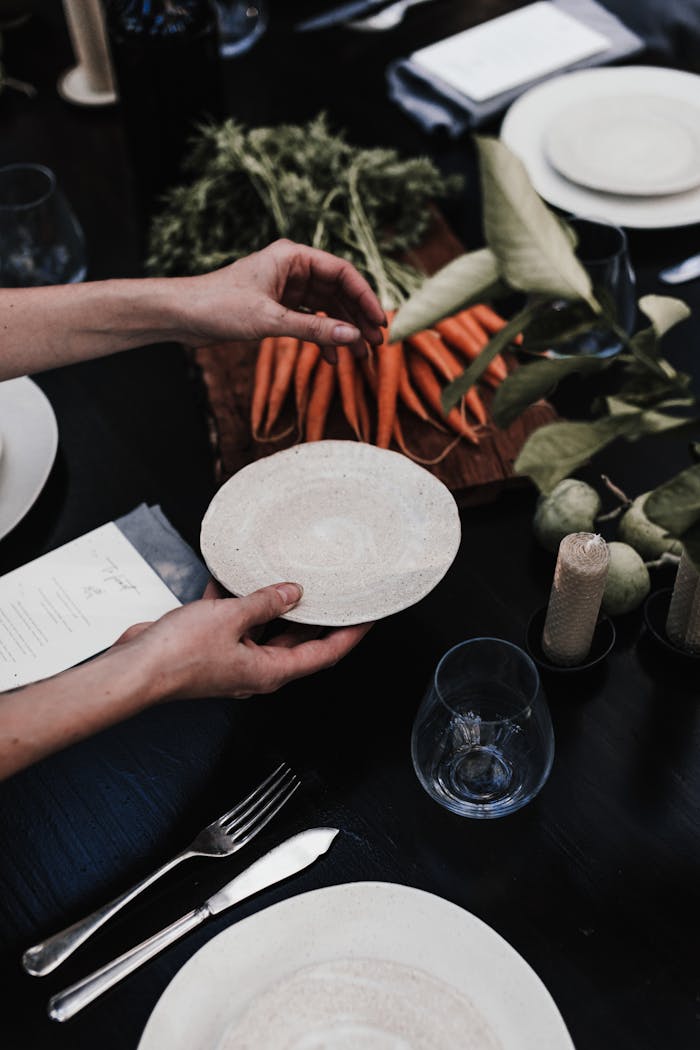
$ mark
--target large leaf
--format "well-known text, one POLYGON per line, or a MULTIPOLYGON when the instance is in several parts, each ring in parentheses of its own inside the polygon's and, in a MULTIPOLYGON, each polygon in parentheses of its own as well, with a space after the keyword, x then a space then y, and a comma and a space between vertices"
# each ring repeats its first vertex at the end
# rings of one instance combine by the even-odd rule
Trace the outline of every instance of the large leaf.
POLYGON ((492 360, 509 345, 512 341, 524 328, 535 314, 538 308, 534 305, 524 309, 507 323, 500 331, 495 334, 478 355, 471 363, 466 370, 444 388, 442 394, 442 404, 445 415, 457 404, 467 391, 481 376, 492 360))
POLYGON ((638 306, 651 322, 657 339, 661 339, 672 327, 689 317, 691 312, 686 303, 676 297, 652 295, 647 295, 639 299, 638 306))
POLYGON ((545 300, 542 304, 542 310, 531 322, 524 334, 523 349, 529 352, 540 353, 583 334, 596 324, 596 315, 587 303, 581 300, 566 302, 552 303, 545 300))
POLYGON ((682 542, 696 566, 700 567, 700 465, 695 465, 686 469, 653 491, 645 500, 644 511, 649 518, 668 533, 682 542))
POLYGON ((426 279, 418 290, 399 308, 391 326, 390 341, 400 341, 415 333, 430 327, 437 321, 474 303, 493 298, 500 288, 498 268, 494 254, 486 247, 463 255, 449 263, 430 278, 426 279))
POLYGON ((592 422, 556 422, 540 427, 528 438, 515 463, 516 473, 529 475, 542 492, 548 493, 563 479, 570 475, 613 440, 634 430, 637 421, 635 413, 629 416, 606 417, 592 422))
POLYGON ((609 366, 611 360, 581 355, 581 356, 557 359, 546 359, 522 366, 510 375, 498 388, 491 407, 493 418, 498 426, 504 428, 514 421, 527 406, 547 395, 565 377, 574 373, 588 374, 601 371, 609 366))
POLYGON ((490 137, 476 136, 480 165, 485 239, 496 256, 501 274, 512 288, 531 293, 587 301, 595 311, 599 309, 593 295, 590 277, 577 258, 570 239, 561 223, 537 194, 521 161, 502 142, 490 137))

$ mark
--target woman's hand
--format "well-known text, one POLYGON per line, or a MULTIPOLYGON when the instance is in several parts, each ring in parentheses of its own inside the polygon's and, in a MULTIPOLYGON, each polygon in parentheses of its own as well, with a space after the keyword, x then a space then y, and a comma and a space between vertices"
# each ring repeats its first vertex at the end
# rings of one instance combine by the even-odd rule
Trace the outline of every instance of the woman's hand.
POLYGON ((351 264, 328 253, 286 240, 279 240, 262 250, 219 270, 197 277, 173 279, 172 288, 179 302, 184 324, 183 341, 195 345, 232 340, 259 340, 266 336, 289 335, 320 344, 327 359, 334 361, 336 345, 349 345, 357 357, 366 355, 366 343, 377 346, 383 341, 380 326, 387 324, 384 311, 370 286, 351 264), (314 311, 323 311, 327 316, 321 317, 314 311))
POLYGON ((330 667, 348 653, 368 631, 371 623, 333 630, 322 638, 308 638, 309 632, 292 623, 267 644, 258 644, 251 638, 256 629, 271 622, 294 607, 301 598, 301 588, 295 583, 280 583, 259 590, 244 598, 217 598, 218 588, 214 583, 209 585, 202 599, 171 612, 153 623, 133 625, 116 644, 130 644, 142 663, 146 662, 156 679, 155 693, 159 699, 178 699, 215 696, 241 698, 275 691, 289 681, 330 667))

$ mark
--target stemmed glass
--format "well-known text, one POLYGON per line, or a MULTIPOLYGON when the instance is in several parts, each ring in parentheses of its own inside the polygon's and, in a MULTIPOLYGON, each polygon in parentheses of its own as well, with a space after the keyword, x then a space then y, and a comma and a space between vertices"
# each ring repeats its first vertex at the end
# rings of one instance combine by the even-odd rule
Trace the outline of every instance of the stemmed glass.
POLYGON ((554 738, 550 715, 535 664, 521 648, 497 638, 477 638, 456 645, 440 659, 416 716, 412 736, 412 755, 415 772, 426 791, 439 803, 457 814, 477 818, 499 817, 520 809, 540 791, 550 772, 554 755, 554 738))
POLYGON ((74 283, 84 279, 86 272, 86 258, 83 232, 72 210, 57 185, 54 173, 41 164, 11 164, 0 169, 0 287, 18 287, 74 283))

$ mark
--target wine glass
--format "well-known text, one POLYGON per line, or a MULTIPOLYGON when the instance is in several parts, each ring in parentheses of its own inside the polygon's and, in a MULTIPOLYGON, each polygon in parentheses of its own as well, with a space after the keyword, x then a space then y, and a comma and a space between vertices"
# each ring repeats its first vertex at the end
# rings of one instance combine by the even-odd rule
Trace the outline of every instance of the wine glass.
MULTIPOLYGON (((576 216, 566 218, 577 237, 576 255, 590 277, 594 296, 615 319, 617 326, 629 335, 634 325, 636 311, 635 298, 635 275, 630 261, 626 234, 622 228, 609 223, 576 216)), ((619 334, 603 318, 599 321, 592 320, 585 331, 547 351, 546 356, 554 358, 581 355, 608 357, 618 353, 624 346, 619 334)), ((563 300, 552 305, 555 311, 568 304, 563 300)))
POLYGON ((554 738, 550 715, 535 664, 524 651, 512 643, 496 638, 475 638, 456 645, 441 657, 415 719, 412 735, 412 755, 415 771, 423 787, 437 802, 457 814, 475 818, 497 818, 520 809, 538 793, 548 777, 554 757, 554 738))
POLYGON ((86 256, 83 232, 71 208, 58 187, 54 173, 43 165, 28 163, 17 163, 0 168, 0 287, 19 287, 73 283, 84 280, 86 272, 86 256))
POLYGON ((231 58, 244 53, 249 50, 264 33, 268 24, 268 12, 265 0, 216 0, 219 26, 220 53, 223 58, 231 58))

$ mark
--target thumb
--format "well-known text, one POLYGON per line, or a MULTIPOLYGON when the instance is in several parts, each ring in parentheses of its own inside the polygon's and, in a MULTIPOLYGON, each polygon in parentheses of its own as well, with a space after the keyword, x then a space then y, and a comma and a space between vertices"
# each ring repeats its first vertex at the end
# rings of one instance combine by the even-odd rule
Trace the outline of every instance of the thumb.
POLYGON ((354 325, 346 321, 334 319, 316 314, 290 310, 286 310, 283 316, 279 317, 278 324, 281 334, 288 335, 324 346, 346 345, 355 343, 362 337, 359 329, 354 325))
POLYGON ((254 627, 267 623, 288 611, 296 605, 302 597, 303 589, 299 584, 288 582, 271 585, 254 592, 249 595, 238 600, 236 612, 241 635, 254 627))

